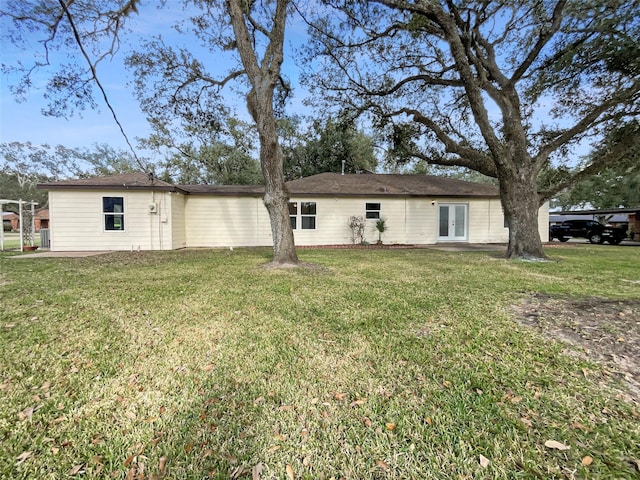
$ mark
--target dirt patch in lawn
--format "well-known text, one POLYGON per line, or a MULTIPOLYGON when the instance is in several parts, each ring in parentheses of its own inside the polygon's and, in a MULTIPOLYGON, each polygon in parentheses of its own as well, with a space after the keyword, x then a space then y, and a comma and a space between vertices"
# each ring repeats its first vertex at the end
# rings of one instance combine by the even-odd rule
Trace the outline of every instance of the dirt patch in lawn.
POLYGON ((640 329, 640 300, 615 300, 599 298, 572 298, 554 297, 538 294, 524 298, 521 303, 514 306, 517 319, 520 323, 537 329, 550 338, 563 340, 581 348, 577 352, 583 352, 585 356, 604 365, 604 377, 599 381, 607 381, 613 376, 621 379, 628 387, 628 396, 635 401, 640 401, 640 329))

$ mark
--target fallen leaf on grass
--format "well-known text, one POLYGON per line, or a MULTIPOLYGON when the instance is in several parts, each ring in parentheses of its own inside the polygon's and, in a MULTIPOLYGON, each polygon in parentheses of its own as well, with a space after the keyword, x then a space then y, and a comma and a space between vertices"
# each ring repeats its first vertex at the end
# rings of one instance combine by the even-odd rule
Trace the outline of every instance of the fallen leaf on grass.
POLYGON ((253 467, 252 472, 252 480, 260 480, 261 478, 261 474, 263 470, 264 466, 261 462, 259 463, 253 467))
POLYGON ((396 426, 394 423, 388 422, 390 423, 385 423, 385 427, 389 430, 391 431, 395 430, 396 426))
POLYGON ((388 471, 390 468, 390 466, 385 462, 381 460, 376 460, 376 465, 381 468, 388 471))
POLYGON ((358 399, 350 403, 350 407, 354 407, 365 404, 367 400, 366 398, 360 398, 362 399, 358 399))
POLYGON ((283 405, 279 407, 279 411, 291 411, 295 409, 295 406, 293 405, 283 405))
POLYGON ((427 417, 426 416, 425 421, 428 425, 432 425, 433 421, 431 418, 432 417, 427 417))
POLYGON ((75 465, 68 473, 69 476, 74 476, 80 473, 84 473, 82 470, 83 465, 81 464, 77 465, 75 465))
POLYGON ((333 392, 333 398, 336 400, 341 401, 345 400, 348 394, 347 393, 333 392))
POLYGON ((587 426, 579 422, 575 421, 573 422, 572 422, 570 426, 575 429, 579 429, 586 432, 589 432, 590 430, 587 426))
POLYGON ((132 454, 125 460, 124 465, 125 467, 129 467, 134 460, 136 456, 135 454, 132 454))
POLYGON ((581 461, 582 465, 587 466, 591 465, 593 462, 593 458, 590 456, 584 456, 581 461))
POLYGON ((129 469, 125 477, 125 480, 133 480, 135 479, 136 469, 137 468, 133 467, 129 469))
POLYGON ((490 460, 480 454, 479 457, 479 461, 480 465, 484 468, 487 468, 490 463, 490 460))
POLYGON ((293 469, 292 465, 288 464, 287 463, 286 470, 287 476, 290 480, 294 480, 295 478, 293 469))
POLYGON ((209 364, 203 367, 204 372, 205 371, 208 372, 214 369, 215 365, 213 364, 209 364))
POLYGON ((16 466, 17 466, 21 464, 28 458, 32 455, 32 452, 30 451, 25 451, 16 458, 17 462, 13 465, 16 466))
POLYGON ((569 446, 553 440, 547 440, 544 445, 548 448, 555 449, 562 451, 569 450, 570 448, 569 446))
POLYGON ((519 419, 524 425, 530 428, 531 426, 532 428, 532 421, 525 417, 523 417, 519 419))
POLYGON ((163 456, 159 458, 158 472, 160 476, 164 476, 166 468, 167 458, 166 456, 163 456))
POLYGON ((36 406, 31 406, 26 408, 22 411, 18 413, 18 417, 20 421, 26 420, 27 419, 31 419, 31 418, 35 412, 44 406, 44 404, 40 404, 36 406))

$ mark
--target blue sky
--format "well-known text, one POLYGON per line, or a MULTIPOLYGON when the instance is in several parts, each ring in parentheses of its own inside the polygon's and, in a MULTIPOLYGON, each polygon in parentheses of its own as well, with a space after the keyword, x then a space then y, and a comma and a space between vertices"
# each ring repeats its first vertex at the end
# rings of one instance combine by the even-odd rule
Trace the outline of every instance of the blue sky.
MULTIPOLYGON (((63 145, 68 148, 85 147, 90 148, 94 144, 108 144, 116 149, 127 150, 127 145, 108 109, 96 89, 97 110, 83 111, 69 119, 43 116, 41 110, 46 104, 42 87, 53 70, 39 72, 26 102, 17 103, 9 91, 9 83, 16 79, 0 76, 0 142, 29 141, 35 144, 63 145)), ((156 9, 153 2, 146 2, 138 14, 131 17, 130 25, 132 32, 128 45, 123 47, 114 59, 103 61, 98 68, 98 75, 105 88, 117 115, 132 143, 136 145, 135 137, 145 137, 152 133, 133 93, 132 74, 125 69, 124 62, 127 55, 140 39, 161 33, 168 43, 176 43, 179 37, 170 27, 175 21, 186 16, 181 2, 168 1, 164 9, 156 9)), ((294 86, 294 95, 288 110, 296 114, 312 113, 301 103, 307 94, 298 83, 299 72, 292 55, 294 47, 304 41, 306 26, 297 16, 293 16, 291 22, 287 27, 287 39, 285 47, 285 63, 282 71, 294 86)), ((201 51, 196 55, 200 60, 207 59, 211 74, 222 78, 231 65, 222 54, 214 56, 201 51)), ((34 52, 17 50, 13 45, 2 43, 1 47, 3 63, 26 57, 34 52)), ((231 89, 226 89, 230 105, 235 107, 236 114, 241 118, 248 120, 244 99, 231 89)), ((546 118, 553 104, 539 105, 538 119, 546 118)), ((587 153, 589 148, 585 145, 576 148, 574 158, 587 153)), ((189 45, 191 50, 196 49, 193 39, 189 45)), ((37 39, 33 39, 32 46, 38 48, 37 39)), ((62 55, 57 61, 64 61, 62 55)))
MULTIPOLYGON (((68 119, 44 116, 41 112, 46 103, 42 86, 53 70, 43 71, 34 77, 36 81, 25 102, 17 103, 9 89, 9 84, 15 82, 15 77, 0 76, 0 142, 29 141, 36 145, 44 144, 55 145, 60 144, 70 148, 89 147, 94 144, 106 143, 117 149, 128 150, 126 142, 97 89, 95 97, 98 106, 97 110, 85 110, 68 119)), ((144 115, 133 94, 132 75, 124 66, 125 57, 131 48, 125 45, 113 60, 103 61, 98 68, 98 76, 105 87, 110 101, 126 133, 135 146, 135 137, 146 137, 151 133, 144 115)), ((143 6, 139 15, 133 15, 130 25, 133 31, 130 44, 135 46, 139 39, 160 33, 171 43, 180 37, 170 28, 176 19, 185 16, 180 2, 169 2, 165 9, 157 10, 151 5, 143 6)), ((303 108, 302 101, 304 93, 298 85, 298 71, 289 54, 282 71, 293 83, 295 90, 291 110, 299 114, 303 108)), ((291 53, 293 41, 297 41, 304 36, 304 25, 299 21, 288 26, 286 49, 291 53)), ((17 50, 12 44, 1 43, 3 63, 34 53, 17 50)), ((248 119, 244 100, 228 89, 229 103, 234 106, 239 117, 248 119)), ((218 67, 230 68, 231 64, 221 56, 213 58, 209 53, 209 65, 216 65, 211 74, 219 73, 222 78, 224 70, 218 67)), ((57 61, 63 61, 62 54, 56 52, 57 61)), ((32 44, 37 48, 35 40, 32 44)))

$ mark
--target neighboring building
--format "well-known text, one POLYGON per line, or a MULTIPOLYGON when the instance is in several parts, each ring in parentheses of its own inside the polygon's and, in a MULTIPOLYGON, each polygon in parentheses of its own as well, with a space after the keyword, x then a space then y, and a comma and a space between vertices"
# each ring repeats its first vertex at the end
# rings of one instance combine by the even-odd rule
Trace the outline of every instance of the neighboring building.
MULTIPOLYGON (((142 173, 135 173, 43 184, 38 187, 48 190, 51 227, 51 249, 55 251, 108 250, 166 250, 191 247, 272 246, 269 216, 262 200, 264 188, 260 186, 173 185, 142 173)), ((290 215, 297 246, 351 244, 351 232, 347 224, 350 216, 362 216, 368 220, 364 239, 372 244, 379 238, 374 224, 377 218, 385 218, 388 228, 382 237, 385 244, 434 244, 442 242, 499 243, 508 242, 508 231, 505 225, 497 187, 448 178, 422 175, 339 174, 325 173, 286 183, 290 196, 290 215)), ((543 241, 548 241, 548 208, 546 204, 540 210, 539 232, 543 241)))
MULTIPOLYGON (((35 219, 34 217, 35 231, 36 233, 43 229, 49 228, 49 208, 43 208, 35 211, 35 219)), ((3 212, 3 224, 7 222, 10 226, 10 230, 15 231, 19 231, 20 227, 20 219, 19 214, 7 212, 3 212)))

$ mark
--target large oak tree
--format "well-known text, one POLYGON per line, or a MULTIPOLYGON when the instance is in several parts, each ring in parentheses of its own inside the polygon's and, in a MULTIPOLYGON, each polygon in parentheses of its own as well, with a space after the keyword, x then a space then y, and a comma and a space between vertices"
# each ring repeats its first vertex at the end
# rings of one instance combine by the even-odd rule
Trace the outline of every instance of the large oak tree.
MULTIPOLYGON (((640 13, 638 0, 585 1, 581 0, 423 0, 327 1, 332 11, 321 16, 306 14, 314 40, 309 46, 308 58, 324 67, 309 76, 310 83, 327 103, 371 114, 378 127, 386 132, 400 160, 419 159, 434 164, 465 167, 498 179, 504 213, 509 227, 509 258, 544 258, 544 253, 538 231, 538 209, 550 196, 572 180, 566 175, 541 192, 537 183, 541 171, 566 163, 568 152, 581 142, 600 139, 607 129, 639 114, 640 13)), ((632 146, 631 138, 623 138, 590 165, 590 174, 624 155, 632 146)))

